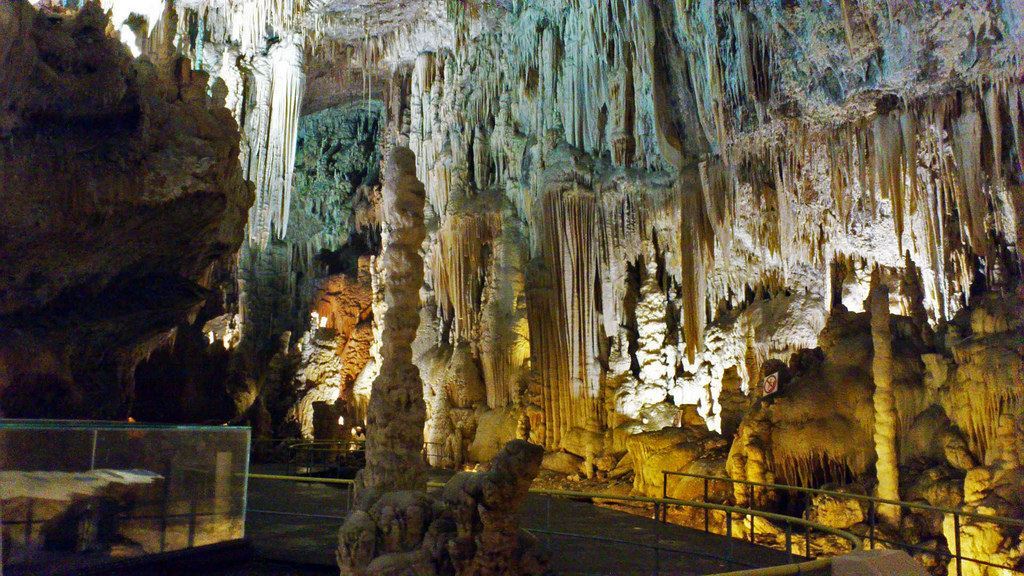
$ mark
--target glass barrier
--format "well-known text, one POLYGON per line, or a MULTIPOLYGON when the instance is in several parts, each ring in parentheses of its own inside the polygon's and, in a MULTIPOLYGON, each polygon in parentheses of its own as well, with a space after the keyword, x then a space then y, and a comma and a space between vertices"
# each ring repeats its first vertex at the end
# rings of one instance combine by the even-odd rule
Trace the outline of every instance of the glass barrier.
POLYGON ((32 574, 52 571, 55 566, 72 574, 78 568, 110 562, 244 539, 246 489, 250 432, 248 427, 161 426, 98 422, 0 420, 0 574, 32 574))

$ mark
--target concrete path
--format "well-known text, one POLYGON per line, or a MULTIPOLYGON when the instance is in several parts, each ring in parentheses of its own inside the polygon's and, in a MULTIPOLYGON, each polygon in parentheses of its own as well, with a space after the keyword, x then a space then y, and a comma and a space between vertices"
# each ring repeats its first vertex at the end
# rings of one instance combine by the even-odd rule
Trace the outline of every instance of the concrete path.
MULTIPOLYGON (((563 499, 531 495, 521 513, 523 526, 534 531, 550 554, 552 571, 565 575, 699 575, 783 564, 789 559, 785 553, 735 540, 592 505, 563 499), (593 539, 567 535, 593 535, 593 539), (718 560, 728 554, 732 561, 718 560)), ((348 509, 348 490, 343 486, 337 486, 251 479, 250 483, 246 535, 251 539, 260 558, 313 565, 334 566, 337 531, 348 509)))

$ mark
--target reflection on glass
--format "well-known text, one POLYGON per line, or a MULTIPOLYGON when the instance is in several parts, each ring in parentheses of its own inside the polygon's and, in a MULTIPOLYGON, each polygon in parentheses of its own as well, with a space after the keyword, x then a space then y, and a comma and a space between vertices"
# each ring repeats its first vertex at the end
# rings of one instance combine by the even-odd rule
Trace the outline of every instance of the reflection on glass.
POLYGON ((71 569, 117 559, 136 557, 237 540, 244 538, 246 478, 248 463, 249 429, 236 427, 149 426, 108 423, 0 420, 0 566, 26 573, 56 564, 71 569))

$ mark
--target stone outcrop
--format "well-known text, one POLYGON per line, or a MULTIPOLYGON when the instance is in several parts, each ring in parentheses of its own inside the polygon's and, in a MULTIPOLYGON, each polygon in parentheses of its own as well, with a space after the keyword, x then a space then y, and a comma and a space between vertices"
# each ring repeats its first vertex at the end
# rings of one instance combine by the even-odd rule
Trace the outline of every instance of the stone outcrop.
MULTIPOLYGON (((689 427, 685 428, 666 428, 656 432, 648 432, 630 436, 626 443, 633 463, 634 475, 633 489, 636 493, 652 497, 662 497, 665 488, 663 472, 680 472, 712 476, 721 476, 725 474, 725 463, 728 452, 728 442, 719 435, 702 428, 689 427)), ((671 498, 700 501, 704 498, 704 482, 700 479, 678 476, 668 476, 667 495, 671 498)), ((709 500, 722 499, 724 487, 719 483, 710 486, 709 500)))
POLYGON ((354 511, 340 530, 337 559, 342 576, 378 576, 404 574, 459 576, 539 575, 545 573, 545 561, 533 536, 519 529, 516 514, 540 468, 543 448, 517 439, 507 444, 495 457, 489 471, 480 473, 458 472, 437 495, 408 490, 388 493, 354 511))
POLYGON ((170 342, 179 323, 191 321, 212 295, 214 268, 227 263, 238 249, 253 195, 241 177, 238 126, 224 106, 207 95, 208 74, 191 70, 188 60, 176 56, 166 29, 158 27, 145 58, 134 59, 122 42, 107 36, 108 19, 95 3, 65 16, 46 16, 22 1, 0 4, 0 270, 0 325, 0 410, 7 416, 125 418, 131 409, 134 367, 157 348, 170 342))

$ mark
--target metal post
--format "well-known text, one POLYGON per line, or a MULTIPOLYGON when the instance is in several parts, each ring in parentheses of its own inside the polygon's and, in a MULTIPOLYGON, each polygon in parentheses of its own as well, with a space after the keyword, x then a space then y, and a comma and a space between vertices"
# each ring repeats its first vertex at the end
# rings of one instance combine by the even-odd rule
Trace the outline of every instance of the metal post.
POLYGON ((732 535, 731 510, 726 510, 727 522, 726 533, 728 541, 727 555, 726 558, 727 560, 731 559, 733 546, 732 535))
MULTIPOLYGON (((663 471, 663 491, 662 498, 667 500, 667 472, 663 471)), ((667 522, 667 503, 663 503, 662 522, 667 522)))
MULTIPOLYGON (((754 507, 754 490, 752 484, 748 484, 748 505, 753 511, 754 507)), ((754 541, 754 516, 752 513, 750 516, 750 542, 753 543, 754 541)))
POLYGON ((197 512, 198 487, 194 486, 191 492, 190 512, 188 538, 188 548, 193 548, 195 544, 196 527, 197 520, 196 516, 197 512))
POLYGON ((810 526, 805 526, 805 557, 808 559, 813 559, 811 556, 811 545, 810 526))
MULTIPOLYGON (((709 480, 706 476, 703 481, 704 495, 704 503, 707 504, 709 497, 709 480)), ((709 516, 710 512, 709 508, 705 507, 704 510, 704 530, 706 533, 709 532, 709 516)))
POLYGON ((954 511, 954 523, 955 533, 954 537, 955 543, 955 549, 956 571, 957 576, 962 576, 962 566, 961 545, 960 522, 960 518, 958 513, 954 511))
POLYGON ((34 498, 29 498, 26 513, 25 542, 25 546, 28 548, 31 544, 31 538, 33 526, 34 498))
POLYGON ((90 470, 95 470, 96 462, 97 445, 98 435, 98 430, 93 429, 92 434, 90 466, 90 470))
POLYGON ((654 547, 655 555, 655 567, 654 576, 660 576, 660 549, 656 546, 654 547))
POLYGON ((792 526, 790 522, 786 522, 786 535, 785 533, 786 550, 788 557, 788 561, 791 565, 793 563, 792 544, 792 526))
POLYGON ((875 544, 876 516, 875 504, 874 500, 869 500, 869 549, 873 551, 875 544))
POLYGON ((165 471, 163 491, 160 516, 160 552, 164 552, 166 548, 170 487, 173 472, 170 460, 165 465, 165 471))

